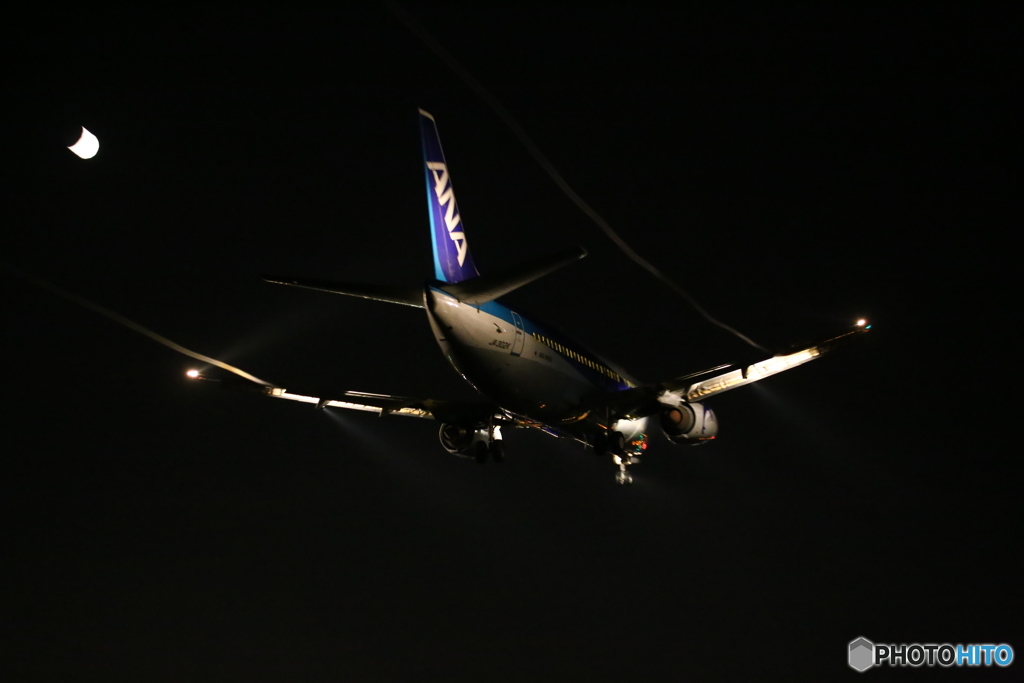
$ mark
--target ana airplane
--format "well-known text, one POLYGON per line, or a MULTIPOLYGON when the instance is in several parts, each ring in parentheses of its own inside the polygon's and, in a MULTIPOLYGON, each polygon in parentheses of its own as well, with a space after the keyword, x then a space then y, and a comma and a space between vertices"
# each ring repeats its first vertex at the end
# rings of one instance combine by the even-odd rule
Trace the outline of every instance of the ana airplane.
MULTIPOLYGON (((760 380, 819 357, 839 342, 871 328, 865 321, 818 345, 742 367, 726 365, 651 384, 636 382, 624 371, 548 325, 532 319, 500 302, 498 298, 586 255, 582 248, 560 253, 503 271, 481 275, 473 260, 433 115, 419 110, 435 273, 422 287, 409 288, 274 277, 264 278, 270 282, 422 308, 446 359, 482 396, 475 402, 409 398, 351 391, 332 397, 318 397, 273 386, 232 382, 227 385, 277 398, 314 404, 318 409, 335 408, 434 419, 440 422, 440 443, 450 453, 482 462, 504 460, 503 428, 532 428, 585 445, 600 455, 609 455, 617 467, 616 482, 633 483, 628 467, 637 463, 648 443, 648 421, 651 417, 674 444, 704 444, 716 438, 719 421, 703 399, 760 380)), ((192 369, 190 377, 211 380, 192 369)))

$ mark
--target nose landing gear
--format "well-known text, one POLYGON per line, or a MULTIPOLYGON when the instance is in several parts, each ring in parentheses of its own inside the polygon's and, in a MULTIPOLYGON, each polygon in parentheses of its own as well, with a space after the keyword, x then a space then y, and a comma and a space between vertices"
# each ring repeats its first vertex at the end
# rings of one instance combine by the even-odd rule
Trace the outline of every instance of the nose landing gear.
POLYGON ((627 469, 629 465, 639 463, 639 459, 628 454, 626 441, 622 431, 608 431, 598 436, 594 444, 595 454, 600 455, 611 454, 614 462, 620 469, 615 476, 616 483, 623 485, 631 485, 634 479, 627 469))
POLYGON ((624 453, 620 455, 619 454, 613 455, 613 461, 619 468, 615 478, 617 483, 621 485, 629 485, 633 483, 633 478, 631 474, 627 469, 628 465, 637 464, 640 462, 639 458, 624 453))
POLYGON ((626 469, 625 463, 619 463, 620 471, 616 473, 615 478, 617 484, 624 485, 631 485, 633 482, 633 476, 626 469))

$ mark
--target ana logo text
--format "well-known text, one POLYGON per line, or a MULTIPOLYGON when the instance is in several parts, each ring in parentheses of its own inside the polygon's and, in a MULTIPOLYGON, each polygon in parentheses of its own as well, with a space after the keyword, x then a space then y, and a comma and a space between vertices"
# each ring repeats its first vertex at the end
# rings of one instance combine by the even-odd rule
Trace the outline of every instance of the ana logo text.
POLYGON ((467 244, 463 230, 455 231, 460 222, 460 216, 457 212, 456 204, 445 162, 428 162, 426 164, 434 179, 434 189, 439 205, 444 208, 447 203, 445 214, 445 222, 450 238, 455 244, 458 252, 457 256, 459 265, 463 265, 467 251, 467 244))

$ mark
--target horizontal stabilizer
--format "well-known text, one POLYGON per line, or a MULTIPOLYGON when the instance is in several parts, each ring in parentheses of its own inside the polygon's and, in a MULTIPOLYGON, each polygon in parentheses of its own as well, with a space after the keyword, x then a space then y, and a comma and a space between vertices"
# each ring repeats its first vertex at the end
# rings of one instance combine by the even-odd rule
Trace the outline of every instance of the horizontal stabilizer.
POLYGON ((477 277, 457 283, 448 283, 441 285, 442 289, 462 302, 477 305, 487 303, 564 266, 584 258, 588 254, 583 248, 574 248, 532 261, 522 265, 487 275, 477 277))
POLYGON ((299 279, 264 275, 263 279, 267 282, 310 289, 385 302, 423 308, 423 297, 422 288, 413 286, 372 285, 305 279, 299 279))

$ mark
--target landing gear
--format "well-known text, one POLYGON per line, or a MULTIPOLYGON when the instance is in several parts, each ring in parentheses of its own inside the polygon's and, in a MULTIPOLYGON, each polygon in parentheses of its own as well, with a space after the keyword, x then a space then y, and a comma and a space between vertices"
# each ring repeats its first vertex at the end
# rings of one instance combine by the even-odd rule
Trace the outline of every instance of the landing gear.
POLYGON ((502 439, 495 439, 490 442, 488 449, 490 456, 495 463, 499 463, 503 462, 505 455, 505 450, 502 439))
POLYGON ((616 483, 623 485, 631 485, 634 479, 627 469, 628 465, 640 463, 638 458, 624 454, 622 455, 613 455, 613 461, 619 468, 619 472, 616 473, 616 483))
POLYGON ((625 438, 621 431, 613 431, 608 434, 608 448, 611 453, 616 456, 622 456, 625 452, 625 438))
POLYGON ((487 430, 487 439, 480 438, 473 443, 473 456, 478 463, 483 464, 490 458, 496 463, 500 463, 504 461, 505 455, 505 450, 499 427, 492 424, 487 430))
POLYGON ((615 456, 623 455, 625 451, 625 437, 620 431, 609 431, 601 434, 596 437, 593 445, 595 454, 599 456, 603 456, 609 453, 615 456))
POLYGON ((622 431, 607 431, 598 435, 593 442, 594 451, 596 455, 603 456, 610 453, 614 462, 620 469, 615 476, 616 483, 623 485, 631 485, 634 479, 627 469, 629 465, 638 463, 639 459, 628 454, 626 441, 622 431))

